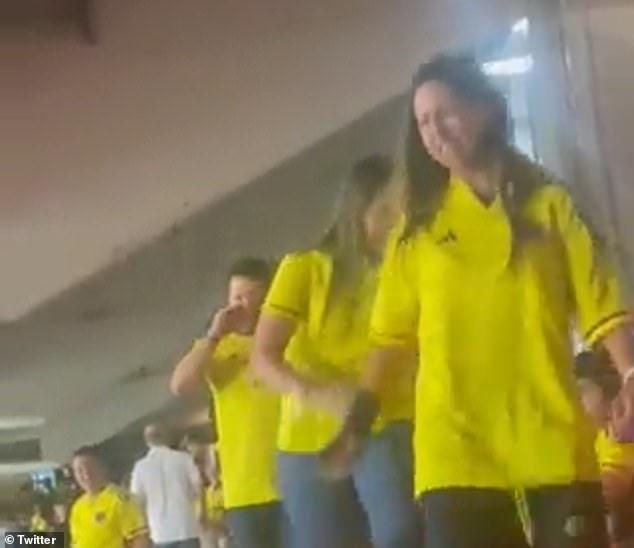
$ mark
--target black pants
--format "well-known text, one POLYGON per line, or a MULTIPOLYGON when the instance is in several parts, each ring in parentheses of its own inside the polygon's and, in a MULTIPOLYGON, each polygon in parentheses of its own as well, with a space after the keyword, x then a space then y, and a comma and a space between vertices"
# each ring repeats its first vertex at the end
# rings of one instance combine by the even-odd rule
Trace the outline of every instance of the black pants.
POLYGON ((265 504, 233 508, 226 510, 226 520, 232 539, 232 547, 239 548, 281 548, 284 534, 284 516, 280 503, 273 502, 265 504))
MULTIPOLYGON (((425 548, 525 548, 529 546, 525 536, 513 494, 506 491, 490 489, 453 488, 427 492, 421 500, 425 527, 425 548)), ((581 483, 573 485, 545 487, 527 491, 526 497, 531 523, 533 548, 608 548, 605 513, 600 484, 581 483)))

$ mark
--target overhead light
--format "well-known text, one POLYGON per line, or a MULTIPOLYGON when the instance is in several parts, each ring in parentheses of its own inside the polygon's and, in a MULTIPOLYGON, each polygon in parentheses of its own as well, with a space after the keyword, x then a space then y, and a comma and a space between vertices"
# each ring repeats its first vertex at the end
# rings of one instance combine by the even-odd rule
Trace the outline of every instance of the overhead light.
POLYGON ((517 21, 512 27, 512 32, 517 34, 528 35, 530 26, 529 20, 528 18, 524 18, 517 21))
POLYGON ((34 461, 30 462, 10 463, 0 463, 0 476, 14 476, 31 474, 50 470, 59 467, 59 463, 48 461, 34 461))
POLYGON ((485 73, 491 76, 498 76, 502 75, 506 76, 519 75, 529 72, 533 67, 534 62, 531 54, 526 56, 509 58, 493 61, 483 63, 482 68, 485 73))
POLYGON ((15 416, 13 417, 0 417, 0 431, 5 430, 14 430, 28 428, 38 428, 44 426, 46 421, 43 417, 27 416, 15 416))

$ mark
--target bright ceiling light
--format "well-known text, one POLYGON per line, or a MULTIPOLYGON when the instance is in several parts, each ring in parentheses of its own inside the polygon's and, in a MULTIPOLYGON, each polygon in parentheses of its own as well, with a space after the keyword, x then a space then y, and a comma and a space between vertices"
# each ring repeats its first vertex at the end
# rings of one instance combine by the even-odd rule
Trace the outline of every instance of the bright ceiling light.
POLYGON ((512 27, 512 32, 517 34, 528 35, 530 26, 528 18, 523 18, 515 23, 512 27))
POLYGON ((493 61, 483 63, 482 68, 485 73, 491 76, 508 76, 525 74, 533 68, 533 59, 531 55, 509 58, 493 61))
POLYGON ((10 463, 0 463, 0 477, 7 476, 29 475, 34 473, 53 470, 59 467, 58 463, 50 461, 34 461, 32 462, 10 463))

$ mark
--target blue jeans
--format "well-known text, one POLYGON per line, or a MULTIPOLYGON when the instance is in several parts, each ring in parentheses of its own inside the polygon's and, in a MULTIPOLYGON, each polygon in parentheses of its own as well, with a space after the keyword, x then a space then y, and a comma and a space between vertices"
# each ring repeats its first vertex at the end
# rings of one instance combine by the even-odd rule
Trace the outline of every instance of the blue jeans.
POLYGON ((231 535, 231 548, 282 548, 283 514, 280 502, 269 503, 228 509, 225 514, 225 519, 231 535))
POLYGON ((200 548, 200 542, 198 538, 194 538, 185 540, 166 543, 155 543, 154 546, 156 548, 200 548))
MULTIPOLYGON (((502 490, 474 488, 448 488, 428 492, 421 499, 424 517, 425 533, 425 548, 529 548, 519 517, 516 503, 511 493, 502 490)), ((530 516, 533 548, 607 548, 606 519, 599 485, 588 483, 580 483, 575 485, 551 486, 528 490, 525 495, 530 516)))
POLYGON ((368 441, 363 453, 352 468, 352 481, 330 482, 319 476, 317 455, 313 454, 281 452, 278 457, 278 479, 286 513, 289 517, 292 531, 293 548, 347 548, 362 540, 364 533, 364 522, 366 518, 374 548, 410 548, 418 546, 418 520, 413 494, 411 422, 394 422, 368 441), (355 503, 355 496, 360 503, 365 515, 355 503))

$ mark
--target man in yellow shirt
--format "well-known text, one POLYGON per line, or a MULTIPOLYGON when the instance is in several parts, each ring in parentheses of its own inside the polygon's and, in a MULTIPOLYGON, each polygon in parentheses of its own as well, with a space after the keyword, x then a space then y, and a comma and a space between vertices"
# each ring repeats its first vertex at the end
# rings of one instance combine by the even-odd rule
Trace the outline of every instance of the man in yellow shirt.
POLYGON ((109 481, 105 469, 95 448, 91 447, 82 447, 74 453, 72 464, 74 476, 83 493, 75 502, 70 511, 70 527, 71 545, 75 548, 150 548, 148 531, 142 511, 133 500, 130 495, 109 481))
POLYGON ((278 548, 280 544, 282 514, 275 482, 274 465, 279 414, 279 397, 262 386, 253 378, 248 369, 252 336, 268 286, 272 269, 265 260, 246 258, 236 262, 228 273, 228 303, 215 313, 204 336, 196 340, 192 348, 176 367, 171 380, 171 390, 178 395, 186 395, 206 382, 212 394, 219 439, 219 457, 224 490, 224 504, 227 523, 236 548, 278 548))

